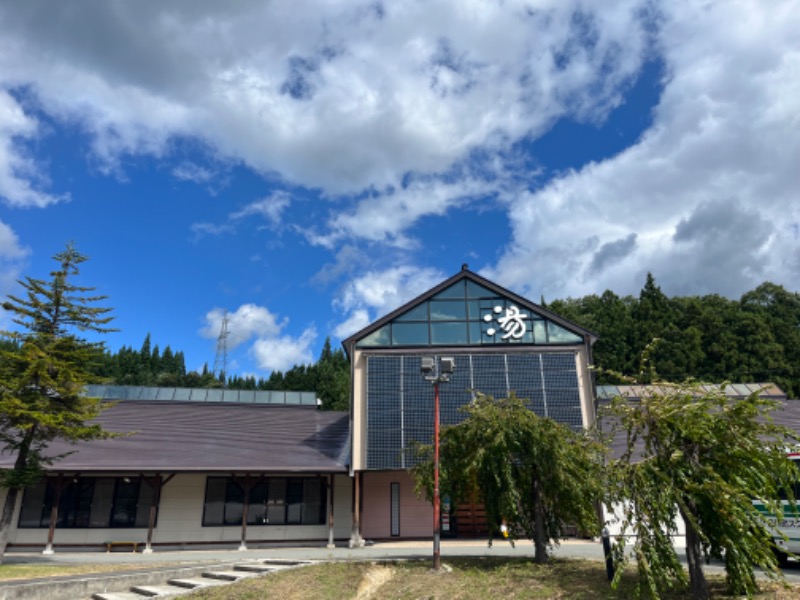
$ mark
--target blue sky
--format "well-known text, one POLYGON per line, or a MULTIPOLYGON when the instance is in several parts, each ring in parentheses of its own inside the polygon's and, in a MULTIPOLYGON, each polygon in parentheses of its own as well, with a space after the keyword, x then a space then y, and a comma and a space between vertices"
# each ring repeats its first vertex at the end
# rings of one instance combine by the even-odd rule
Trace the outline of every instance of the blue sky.
POLYGON ((14 292, 17 277, 47 275, 53 255, 70 239, 89 257, 81 280, 108 295, 120 332, 107 336, 108 347, 138 346, 149 331, 155 344, 185 350, 190 369, 212 364, 222 313, 230 312, 229 371, 261 376, 315 359, 326 336, 337 342, 468 264, 470 268, 535 301, 604 292, 638 293, 649 270, 668 295, 719 293, 733 298, 767 280, 798 290, 800 216, 800 2, 622 0, 598 4, 567 0, 522 2, 378 2, 262 3, 88 1, 56 4, 36 0, 0 5, 0 295, 14 292))

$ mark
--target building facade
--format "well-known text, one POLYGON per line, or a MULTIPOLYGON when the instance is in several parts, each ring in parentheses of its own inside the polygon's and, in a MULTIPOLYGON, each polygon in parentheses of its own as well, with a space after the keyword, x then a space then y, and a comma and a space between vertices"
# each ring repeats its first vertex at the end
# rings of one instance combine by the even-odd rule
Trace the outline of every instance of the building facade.
MULTIPOLYGON (((354 483, 354 524, 351 544, 357 545, 368 539, 428 537, 433 533, 432 508, 428 500, 417 498, 408 469, 415 464, 415 445, 432 443, 434 425, 434 391, 421 370, 423 357, 430 357, 438 367, 443 356, 454 360, 455 368, 448 382, 440 385, 441 425, 455 424, 464 416, 458 409, 471 401, 477 392, 499 398, 513 394, 525 400, 531 410, 577 429, 590 427, 595 419, 593 384, 589 369, 592 345, 596 338, 592 333, 499 286, 466 269, 343 341, 351 361, 352 375, 351 402, 352 453, 350 470, 354 483)), ((443 512, 442 534, 463 535, 480 531, 478 509, 448 505, 443 512)))

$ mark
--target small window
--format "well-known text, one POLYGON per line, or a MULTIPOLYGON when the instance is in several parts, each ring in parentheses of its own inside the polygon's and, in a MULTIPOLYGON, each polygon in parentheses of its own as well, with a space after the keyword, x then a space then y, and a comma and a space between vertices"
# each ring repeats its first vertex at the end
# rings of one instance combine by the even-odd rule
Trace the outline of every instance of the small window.
POLYGON ((397 481, 390 484, 390 519, 391 537, 397 537, 400 535, 400 485, 397 481))

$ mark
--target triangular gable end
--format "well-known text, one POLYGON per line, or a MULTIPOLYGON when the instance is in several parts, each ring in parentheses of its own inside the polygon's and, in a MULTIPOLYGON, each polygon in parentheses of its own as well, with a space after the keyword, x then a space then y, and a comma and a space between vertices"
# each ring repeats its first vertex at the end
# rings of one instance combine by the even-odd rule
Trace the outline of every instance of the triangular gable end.
POLYGON ((583 344, 586 340, 594 342, 594 334, 491 282, 465 269, 459 273, 342 342, 349 354, 352 348, 492 346, 518 344, 542 346, 583 344))

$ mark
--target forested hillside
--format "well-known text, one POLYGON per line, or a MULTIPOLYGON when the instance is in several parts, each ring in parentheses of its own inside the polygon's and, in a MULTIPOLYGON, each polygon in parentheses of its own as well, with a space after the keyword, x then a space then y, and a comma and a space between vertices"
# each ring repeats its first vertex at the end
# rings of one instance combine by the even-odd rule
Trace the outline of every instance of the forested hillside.
MULTIPOLYGON (((649 275, 638 297, 620 297, 611 292, 579 298, 553 301, 546 308, 596 333, 600 337, 594 348, 594 362, 601 370, 597 383, 617 383, 605 370, 636 375, 642 350, 653 338, 661 338, 654 354, 656 370, 662 378, 679 382, 689 377, 712 382, 775 382, 791 397, 800 397, 800 294, 789 292, 779 285, 765 283, 734 301, 717 295, 667 298, 649 275)), ((149 333, 139 351, 125 346, 115 353, 106 353, 95 374, 107 382, 116 384, 188 387, 225 387, 237 389, 316 391, 326 409, 347 410, 350 372, 347 359, 342 349, 332 350, 329 338, 325 343, 318 361, 311 365, 298 365, 285 372, 273 372, 267 379, 235 375, 216 377, 206 367, 201 373, 186 371, 183 352, 151 345, 149 333)))
MULTIPOLYGON (((546 308, 596 333, 600 338, 594 348, 595 364, 603 369, 635 374, 642 351, 653 338, 661 338, 654 354, 656 371, 664 380, 681 381, 688 377, 713 382, 775 382, 792 398, 800 397, 800 296, 772 283, 765 283, 734 301, 717 295, 666 298, 649 273, 646 282, 638 297, 619 297, 612 292, 552 302, 546 308)), ((616 383, 609 374, 600 374, 598 383, 616 383)))

